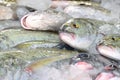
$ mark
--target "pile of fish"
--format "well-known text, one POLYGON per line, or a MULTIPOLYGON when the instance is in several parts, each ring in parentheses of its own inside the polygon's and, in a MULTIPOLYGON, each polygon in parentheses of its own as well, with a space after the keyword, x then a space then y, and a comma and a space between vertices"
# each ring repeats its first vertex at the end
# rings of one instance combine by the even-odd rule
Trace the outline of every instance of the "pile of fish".
POLYGON ((4 20, 0 20, 0 80, 120 80, 120 24, 118 18, 113 17, 110 10, 101 7, 100 3, 96 2, 92 2, 88 0, 84 1, 85 0, 77 1, 51 1, 50 5, 47 9, 43 10, 39 10, 34 7, 27 6, 20 6, 16 5, 16 1, 8 0, 8 4, 6 3, 2 3, 2 6, 7 6, 10 1, 11 10, 14 6, 17 18, 13 20, 14 19, 4 20))

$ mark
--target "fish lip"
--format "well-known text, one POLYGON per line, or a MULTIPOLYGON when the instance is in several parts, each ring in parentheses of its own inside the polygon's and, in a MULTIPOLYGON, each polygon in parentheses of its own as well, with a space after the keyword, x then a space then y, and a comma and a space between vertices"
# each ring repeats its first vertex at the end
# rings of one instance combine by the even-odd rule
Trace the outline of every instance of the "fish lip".
POLYGON ((26 25, 26 20, 29 15, 28 13, 27 15, 25 15, 22 17, 20 23, 21 21, 21 26, 25 29, 32 29, 26 25))
POLYGON ((97 45, 96 48, 98 51, 99 52, 101 51, 99 50, 101 46, 102 47, 106 47, 112 50, 114 49, 114 47, 106 45, 105 45, 99 44, 101 45, 97 45))
POLYGON ((106 45, 99 45, 98 47, 97 45, 98 51, 99 53, 104 56, 109 58, 110 59, 115 60, 120 60, 120 59, 119 59, 120 55, 116 48, 112 46, 106 45))
POLYGON ((63 31, 59 32, 59 35, 61 39, 63 34, 64 36, 64 34, 69 36, 71 39, 75 39, 76 35, 75 34, 71 32, 68 32, 64 31, 66 32, 63 31))

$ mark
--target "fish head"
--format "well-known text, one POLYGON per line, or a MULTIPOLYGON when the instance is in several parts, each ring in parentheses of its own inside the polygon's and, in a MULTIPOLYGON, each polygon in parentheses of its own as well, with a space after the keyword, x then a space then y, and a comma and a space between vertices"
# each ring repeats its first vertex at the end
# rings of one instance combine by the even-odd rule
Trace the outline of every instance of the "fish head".
POLYGON ((66 43, 72 47, 79 49, 83 49, 83 50, 89 47, 93 41, 94 40, 95 40, 96 33, 95 35, 94 32, 92 28, 92 25, 90 23, 86 24, 88 23, 84 20, 80 19, 75 18, 77 19, 71 19, 69 20, 61 26, 60 31, 60 37, 62 41, 66 43))
POLYGON ((116 47, 120 47, 120 36, 118 35, 108 35, 110 36, 106 36, 102 39, 101 44, 104 45, 116 47))
POLYGON ((65 23, 62 25, 60 29, 63 31, 64 31, 76 34, 77 35, 82 36, 86 34, 86 28, 85 30, 86 26, 85 28, 85 22, 84 24, 81 20, 77 19, 71 19, 69 20, 65 23))
POLYGON ((116 60, 120 60, 119 56, 120 58, 120 36, 118 35, 108 35, 110 36, 105 36, 101 41, 99 45, 97 47, 98 52, 103 55, 109 58, 116 60))

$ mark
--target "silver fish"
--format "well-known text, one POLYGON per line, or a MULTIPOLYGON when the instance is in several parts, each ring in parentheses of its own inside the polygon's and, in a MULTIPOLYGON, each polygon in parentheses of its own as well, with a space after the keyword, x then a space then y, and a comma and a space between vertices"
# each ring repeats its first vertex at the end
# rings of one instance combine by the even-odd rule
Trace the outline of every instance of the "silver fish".
POLYGON ((120 60, 120 36, 118 35, 108 35, 110 36, 106 36, 99 42, 101 43, 97 46, 98 52, 99 50, 100 54, 112 59, 116 60, 120 60))
POLYGON ((29 76, 30 72, 31 70, 31 72, 35 72, 35 71, 40 69, 41 68, 54 62, 57 61, 64 59, 70 58, 79 53, 75 51, 59 50, 60 49, 47 48, 39 48, 41 49, 37 49, 23 50, 15 50, 1 51, 0 54, 0 79, 4 79, 2 80, 8 79, 13 80, 13 79, 17 80, 19 77, 19 80, 28 80, 32 77, 29 76))
POLYGON ((54 42, 58 42, 57 43, 60 41, 58 35, 58 34, 52 32, 48 32, 36 31, 29 31, 21 29, 7 29, 9 30, 4 30, 0 32, 0 49, 9 49, 16 46, 17 45, 24 42, 31 41, 35 41, 48 42, 52 42, 50 43, 54 42))
POLYGON ((111 16, 111 12, 109 10, 99 7, 101 8, 97 8, 92 6, 69 6, 65 8, 64 11, 66 13, 74 18, 87 18, 99 20, 104 21, 110 21, 114 18, 111 16))
POLYGON ((48 10, 41 11, 43 12, 38 11, 31 13, 28 14, 24 16, 23 17, 21 20, 21 24, 24 29, 37 30, 47 30, 58 31, 61 25, 71 18, 70 16, 62 12, 59 12, 52 9, 48 9, 48 10))
POLYGON ((90 48, 93 44, 94 43, 96 44, 98 41, 102 39, 103 35, 119 34, 118 35, 120 34, 119 31, 120 33, 120 26, 115 26, 114 24, 105 22, 104 21, 100 21, 92 19, 76 18, 72 19, 69 20, 61 26, 60 30, 61 29, 59 36, 60 34, 60 39, 67 44, 72 47, 80 50, 84 50, 85 51, 90 50, 90 48))
POLYGON ((21 28, 21 25, 19 21, 11 20, 6 20, 4 21, 0 21, 0 31, 6 29, 15 28, 13 29, 17 28, 21 28))

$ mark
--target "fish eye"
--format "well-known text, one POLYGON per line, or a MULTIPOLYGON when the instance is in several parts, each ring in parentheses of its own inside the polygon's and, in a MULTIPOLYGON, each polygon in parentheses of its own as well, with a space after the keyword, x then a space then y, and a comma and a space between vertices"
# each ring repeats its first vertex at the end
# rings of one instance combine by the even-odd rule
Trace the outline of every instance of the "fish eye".
POLYGON ((73 22, 72 27, 77 28, 81 27, 78 25, 80 24, 75 23, 74 24, 73 22))
POLYGON ((76 24, 73 24, 73 27, 76 28, 76 24))
POLYGON ((87 59, 91 56, 85 53, 82 53, 78 55, 78 58, 85 59, 87 59))
POLYGON ((112 40, 115 40, 114 36, 113 38, 112 36, 112 40))

